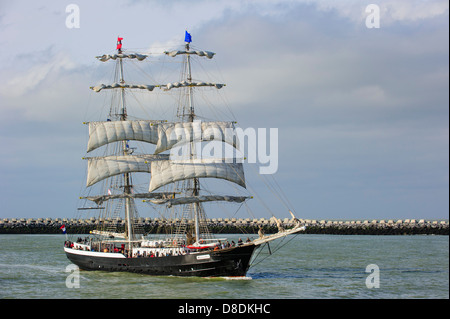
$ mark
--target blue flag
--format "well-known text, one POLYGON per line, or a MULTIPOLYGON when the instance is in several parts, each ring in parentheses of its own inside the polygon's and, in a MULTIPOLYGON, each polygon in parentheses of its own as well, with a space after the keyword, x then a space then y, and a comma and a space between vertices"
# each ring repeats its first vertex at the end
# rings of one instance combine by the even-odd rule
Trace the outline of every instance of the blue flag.
POLYGON ((186 31, 185 32, 185 42, 189 43, 192 42, 191 34, 186 31))

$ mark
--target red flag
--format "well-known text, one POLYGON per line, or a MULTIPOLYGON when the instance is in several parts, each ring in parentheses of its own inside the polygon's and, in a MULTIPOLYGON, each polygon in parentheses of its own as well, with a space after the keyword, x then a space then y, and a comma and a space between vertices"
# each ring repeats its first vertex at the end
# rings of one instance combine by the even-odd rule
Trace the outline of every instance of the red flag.
POLYGON ((119 37, 118 37, 117 44, 117 50, 121 50, 122 46, 121 40, 122 42, 123 38, 119 37))

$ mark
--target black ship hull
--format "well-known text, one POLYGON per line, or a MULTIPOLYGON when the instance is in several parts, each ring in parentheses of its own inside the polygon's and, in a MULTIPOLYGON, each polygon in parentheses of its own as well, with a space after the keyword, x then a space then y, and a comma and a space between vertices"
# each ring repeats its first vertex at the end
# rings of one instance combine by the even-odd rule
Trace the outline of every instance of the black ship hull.
POLYGON ((131 272, 150 275, 165 276, 181 276, 214 277, 245 276, 248 270, 251 258, 254 251, 257 246, 251 244, 214 251, 210 250, 177 256, 127 258, 118 254, 111 254, 111 257, 106 256, 107 252, 102 255, 89 252, 82 252, 72 249, 65 248, 66 254, 69 260, 83 270, 97 270, 115 272, 131 272))

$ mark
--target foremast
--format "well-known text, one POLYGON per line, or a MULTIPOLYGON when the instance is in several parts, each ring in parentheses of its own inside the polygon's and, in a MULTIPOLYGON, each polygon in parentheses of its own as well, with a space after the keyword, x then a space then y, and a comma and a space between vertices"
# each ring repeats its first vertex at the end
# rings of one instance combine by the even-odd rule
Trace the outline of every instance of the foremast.
MULTIPOLYGON (((110 85, 102 85, 90 88, 96 92, 99 92, 104 89, 118 90, 118 102, 114 103, 114 97, 111 102, 109 114, 107 122, 88 122, 91 134, 93 126, 101 125, 101 123, 114 123, 119 122, 126 123, 128 120, 126 98, 126 94, 125 90, 131 88, 139 88, 151 91, 156 86, 150 85, 130 85, 125 82, 124 73, 124 59, 137 59, 139 62, 145 59, 147 55, 124 53, 122 49, 122 38, 118 36, 116 50, 116 54, 99 56, 95 57, 100 61, 105 62, 111 59, 116 61, 116 67, 114 83, 110 85)), ((123 234, 117 233, 113 233, 117 236, 125 238, 128 243, 128 248, 131 252, 132 243, 136 240, 136 236, 134 227, 135 211, 134 197, 149 197, 149 194, 133 194, 132 173, 137 170, 126 169, 116 174, 110 174, 101 179, 93 180, 88 179, 87 186, 91 186, 104 179, 117 176, 120 180, 117 184, 122 192, 118 194, 113 194, 112 180, 109 184, 107 194, 95 196, 81 197, 95 202, 99 206, 104 202, 117 199, 124 202, 125 230, 123 234)), ((127 139, 120 139, 115 141, 117 145, 114 149, 113 154, 104 156, 87 158, 88 162, 88 174, 94 170, 93 166, 100 170, 104 170, 108 167, 108 163, 119 160, 133 162, 135 160, 129 147, 127 139)), ((99 234, 103 234, 108 236, 113 232, 96 232, 99 234)), ((122 205, 118 204, 119 210, 122 205)), ((88 148, 88 153, 92 150, 88 148)), ((104 209, 108 210, 108 205, 104 209)), ((105 211, 105 215, 110 214, 105 211)), ((102 209, 104 207, 97 207, 102 209)))
MULTIPOLYGON (((125 100, 125 91, 124 84, 125 84, 123 68, 123 58, 119 57, 118 61, 119 69, 119 83, 121 84, 120 91, 121 111, 119 115, 120 117, 120 121, 127 121, 127 112, 125 100)), ((132 223, 131 217, 132 211, 132 203, 133 199, 129 196, 125 196, 125 205, 126 237, 128 241, 129 246, 131 246, 131 242, 135 239, 132 223)), ((132 186, 130 173, 126 172, 124 175, 124 185, 123 192, 127 195, 131 195, 132 186)), ((127 141, 125 140, 121 142, 122 146, 121 152, 121 156, 128 155, 128 150, 127 141)), ((118 37, 117 50, 118 55, 122 54, 122 44, 121 42, 123 38, 118 37)))

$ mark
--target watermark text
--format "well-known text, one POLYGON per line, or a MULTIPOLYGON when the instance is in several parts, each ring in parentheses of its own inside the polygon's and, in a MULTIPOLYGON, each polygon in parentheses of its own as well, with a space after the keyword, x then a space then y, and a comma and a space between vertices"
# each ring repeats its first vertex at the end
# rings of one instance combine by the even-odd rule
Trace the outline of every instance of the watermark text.
POLYGON ((70 14, 66 17, 65 24, 67 28, 71 29, 76 28, 76 29, 80 28, 80 9, 78 5, 74 4, 70 4, 66 6, 65 12, 70 14))
POLYGON ((380 28, 380 8, 378 5, 374 4, 370 4, 366 7, 365 12, 368 13, 368 14, 365 21, 366 27, 370 29, 373 28, 380 28))
POLYGON ((80 288, 80 273, 79 268, 77 265, 71 264, 67 266, 65 271, 68 273, 69 273, 66 279, 66 287, 70 289, 75 288, 80 288))
POLYGON ((378 265, 374 264, 368 264, 366 268, 365 272, 370 274, 367 277, 365 282, 368 289, 377 288, 381 287, 380 286, 380 271, 378 265))

